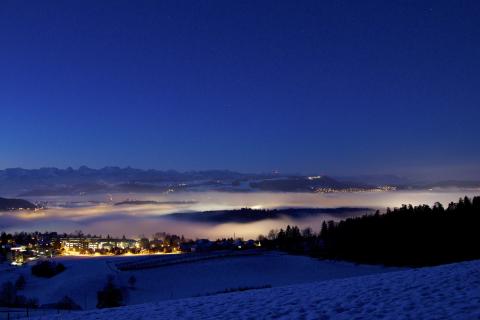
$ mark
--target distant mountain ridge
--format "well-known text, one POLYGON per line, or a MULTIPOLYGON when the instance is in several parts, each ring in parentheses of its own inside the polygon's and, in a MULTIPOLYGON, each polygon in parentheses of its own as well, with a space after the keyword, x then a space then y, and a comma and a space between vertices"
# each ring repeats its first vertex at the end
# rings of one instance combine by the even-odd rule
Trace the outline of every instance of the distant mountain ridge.
POLYGON ((373 186, 367 185, 360 182, 342 182, 327 176, 318 176, 314 177, 289 177, 285 179, 279 179, 265 180, 258 182, 252 182, 250 185, 254 188, 267 191, 294 192, 308 192, 315 191, 319 189, 336 189, 361 188, 373 188, 373 186))
POLYGON ((376 174, 374 175, 367 175, 345 176, 334 176, 334 178, 340 181, 344 182, 348 181, 349 182, 357 182, 374 185, 395 185, 393 186, 410 185, 415 184, 411 179, 391 174, 376 174))
POLYGON ((266 174, 244 174, 226 170, 214 170, 181 172, 173 170, 164 171, 151 169, 147 170, 131 168, 109 167, 98 169, 93 169, 86 166, 82 166, 77 169, 70 168, 62 169, 51 167, 36 169, 13 168, 0 170, 0 192, 5 193, 32 195, 68 194, 82 192, 99 192, 103 191, 124 192, 136 191, 143 192, 154 192, 163 191, 171 184, 186 182, 202 181, 256 179, 270 177, 266 174))
POLYGON ((422 189, 456 187, 480 188, 480 181, 451 181, 432 183, 411 182, 410 180, 392 175, 365 175, 345 177, 338 177, 313 175, 268 173, 243 173, 227 170, 212 170, 179 172, 174 170, 137 169, 129 167, 124 168, 116 167, 106 167, 99 169, 93 169, 86 166, 82 166, 77 169, 69 167, 65 169, 50 167, 35 169, 12 168, 0 170, 0 194, 20 197, 66 195, 78 195, 92 193, 152 193, 182 191, 210 191, 246 192, 255 191, 282 192, 328 192, 332 190, 346 190, 350 189, 365 190, 385 185, 393 186, 399 189, 422 189))
MULTIPOLYGON (((76 179, 76 183, 87 182, 91 182, 92 178, 104 180, 106 182, 112 182, 127 181, 131 180, 147 182, 155 182, 167 180, 170 181, 180 181, 211 178, 209 179, 240 178, 248 177, 253 175, 248 174, 244 174, 227 170, 217 170, 191 171, 181 172, 173 170, 164 171, 152 169, 145 170, 128 167, 124 168, 116 167, 106 167, 99 169, 93 169, 86 166, 82 166, 77 169, 69 167, 65 169, 61 169, 53 167, 49 167, 37 169, 12 168, 0 170, 0 181, 8 181, 12 182, 25 179, 46 182, 51 182, 60 183, 68 179, 76 179)), ((256 174, 252 176, 268 176, 270 175, 256 174)))
POLYGON ((29 196, 74 195, 87 193, 116 192, 150 193, 180 191, 203 191, 207 190, 224 191, 242 191, 303 192, 312 192, 319 188, 342 188, 353 187, 362 188, 367 186, 363 184, 341 182, 326 176, 318 176, 310 177, 298 175, 282 175, 277 173, 263 174, 255 174, 241 173, 228 170, 213 170, 180 172, 173 170, 164 171, 151 169, 147 170, 115 167, 105 167, 101 169, 93 169, 82 165, 77 169, 70 168, 65 169, 51 168, 29 169, 16 168, 0 170, 0 192, 10 193, 24 197, 29 196))

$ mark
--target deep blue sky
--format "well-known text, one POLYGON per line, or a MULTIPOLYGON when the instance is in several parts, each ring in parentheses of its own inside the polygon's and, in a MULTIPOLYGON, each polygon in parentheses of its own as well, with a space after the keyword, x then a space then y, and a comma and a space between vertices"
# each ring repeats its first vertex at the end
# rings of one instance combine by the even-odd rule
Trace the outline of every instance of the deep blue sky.
POLYGON ((441 176, 458 175, 464 177, 479 176, 480 150, 480 1, 109 1, 0 1, 0 167, 78 166, 84 164, 94 167, 113 165, 177 170, 224 168, 242 171, 262 171, 315 172, 336 174, 369 173, 430 173, 441 176))

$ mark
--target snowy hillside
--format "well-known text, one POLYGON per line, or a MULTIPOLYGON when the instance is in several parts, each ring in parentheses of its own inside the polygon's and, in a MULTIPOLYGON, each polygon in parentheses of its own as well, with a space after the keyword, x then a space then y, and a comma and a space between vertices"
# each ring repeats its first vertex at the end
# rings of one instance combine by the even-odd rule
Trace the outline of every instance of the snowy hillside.
POLYGON ((156 303, 137 305, 113 309, 96 310, 51 316, 47 319, 68 319, 72 320, 105 319, 127 320, 148 319, 269 319, 273 318, 292 319, 445 319, 480 319, 480 260, 474 261, 435 267, 386 273, 305 284, 202 297, 173 300, 156 303))
MULTIPOLYGON (((241 287, 274 287, 357 276, 392 271, 397 269, 376 266, 358 265, 343 262, 323 261, 302 256, 295 256, 277 252, 266 252, 250 256, 232 257, 164 266, 155 268, 132 271, 119 271, 115 266, 122 263, 149 260, 165 260, 179 257, 179 255, 100 257, 59 257, 55 259, 63 263, 67 269, 60 274, 50 279, 40 278, 32 276, 29 267, 16 268, 12 267, 0 273, 0 283, 7 281, 14 281, 22 274, 26 280, 26 287, 21 293, 26 296, 37 298, 41 304, 55 303, 67 294, 84 309, 95 309, 97 299, 96 294, 105 284, 107 275, 114 275, 116 284, 127 288, 129 276, 133 276, 137 279, 135 289, 128 289, 128 294, 125 301, 127 305, 200 296, 241 287)), ((181 257, 196 257, 192 253, 181 257)))

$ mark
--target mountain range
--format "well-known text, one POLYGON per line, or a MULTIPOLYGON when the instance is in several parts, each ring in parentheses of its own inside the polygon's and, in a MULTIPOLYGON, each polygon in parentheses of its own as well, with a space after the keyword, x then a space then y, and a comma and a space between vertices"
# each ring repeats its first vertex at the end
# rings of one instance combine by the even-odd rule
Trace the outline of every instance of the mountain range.
POLYGON ((0 194, 14 196, 76 195, 81 194, 109 192, 146 192, 201 191, 213 190, 218 191, 242 192, 255 191, 290 192, 312 192, 324 190, 355 189, 369 189, 388 184, 403 189, 421 188, 425 189, 437 187, 480 187, 480 181, 448 181, 428 184, 409 180, 392 175, 360 176, 338 177, 294 174, 264 173, 243 173, 227 170, 213 170, 180 172, 173 170, 164 171, 151 169, 146 170, 133 168, 107 167, 96 169, 82 166, 77 169, 71 168, 61 169, 52 167, 35 169, 12 168, 0 170, 0 194))

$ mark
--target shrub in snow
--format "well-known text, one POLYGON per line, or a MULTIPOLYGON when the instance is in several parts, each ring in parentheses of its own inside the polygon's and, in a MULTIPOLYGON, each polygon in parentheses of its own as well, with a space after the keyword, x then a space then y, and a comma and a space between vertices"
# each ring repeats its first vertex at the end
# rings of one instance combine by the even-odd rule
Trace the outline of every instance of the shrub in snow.
POLYGON ((12 306, 15 304, 16 296, 17 298, 17 293, 15 287, 12 282, 8 281, 8 282, 3 283, 0 293, 0 306, 7 307, 12 306))
POLYGON ((35 299, 30 299, 25 297, 21 295, 17 295, 17 290, 14 284, 10 281, 3 284, 0 290, 0 307, 17 307, 15 308, 24 307, 34 308, 38 307, 38 301, 35 299))
POLYGON ((97 292, 97 308, 107 308, 118 307, 123 305, 123 294, 121 289, 114 284, 112 275, 107 278, 107 283, 103 289, 97 292))
POLYGON ((63 298, 59 300, 56 304, 56 308, 58 309, 67 310, 79 310, 83 309, 68 296, 64 296, 63 298))
POLYGON ((24 289, 26 282, 26 281, 23 275, 20 275, 17 280, 16 279, 15 286, 16 290, 20 290, 24 289))
POLYGON ((64 271, 66 267, 62 264, 51 261, 41 261, 31 267, 31 270, 32 274, 39 277, 43 277, 50 278, 64 271))
POLYGON ((133 275, 129 277, 128 282, 129 285, 131 289, 135 288, 136 281, 137 281, 135 276, 133 275))

